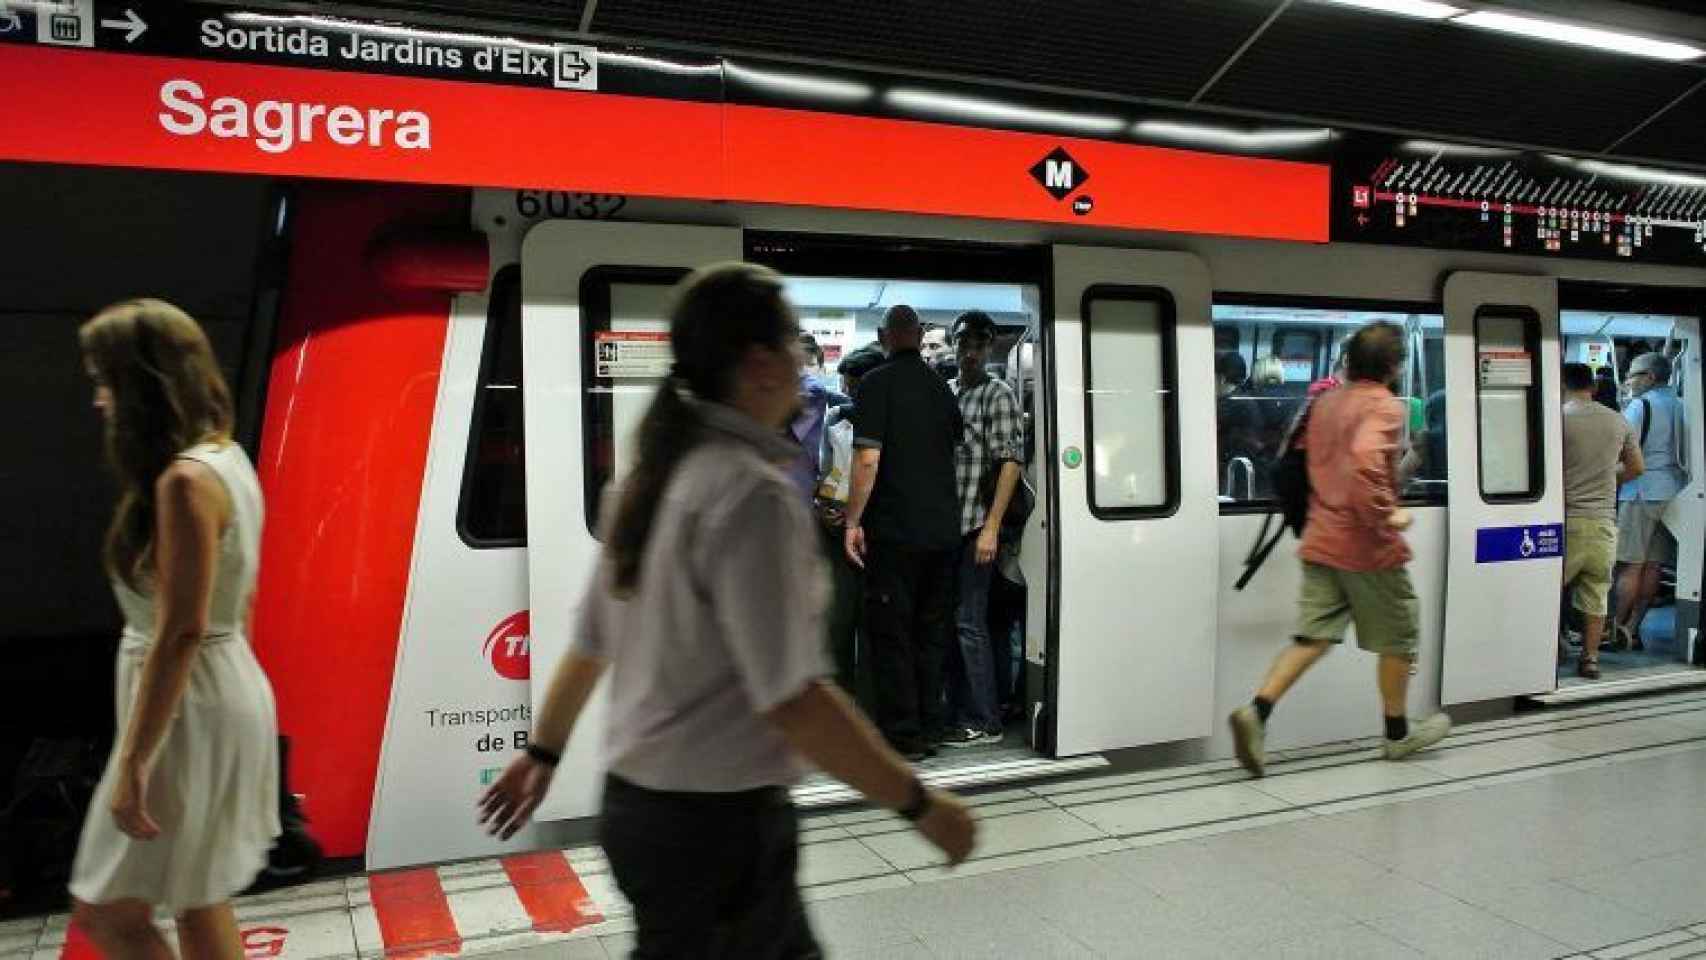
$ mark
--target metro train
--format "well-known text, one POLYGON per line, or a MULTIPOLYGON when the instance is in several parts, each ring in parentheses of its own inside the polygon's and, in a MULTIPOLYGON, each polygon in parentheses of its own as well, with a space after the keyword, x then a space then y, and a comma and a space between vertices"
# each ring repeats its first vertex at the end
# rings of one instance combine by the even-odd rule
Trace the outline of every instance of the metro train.
MULTIPOLYGON (((1242 591, 1232 588, 1268 508, 1259 454, 1222 455, 1221 410, 1228 400, 1284 410, 1333 367, 1343 335, 1374 319, 1394 319, 1408 330, 1412 443, 1440 450, 1407 491, 1423 632, 1413 707, 1494 705, 1559 690, 1560 558, 1552 548, 1563 516, 1559 366, 1567 357, 1614 365, 1634 339, 1674 355, 1690 426, 1702 419, 1701 267, 1517 251, 1333 241, 1326 164, 1167 146, 1130 147, 1065 134, 745 107, 769 150, 809 149, 816 174, 728 189, 622 190, 608 163, 584 176, 566 164, 563 190, 518 188, 503 171, 475 186, 296 181, 268 212, 287 244, 275 328, 245 338, 237 368, 255 368, 246 401, 269 511, 253 637, 278 693, 282 728, 294 738, 292 779, 328 849, 378 868, 487 855, 501 848, 476 827, 473 799, 525 741, 533 699, 567 645, 573 607, 596 559, 596 498, 629 457, 628 435, 668 359, 664 313, 669 288, 693 266, 743 257, 780 270, 806 327, 842 351, 868 343, 882 309, 902 301, 939 320, 975 306, 1006 329, 1004 369, 1028 410, 1027 474, 1039 497, 1021 545, 1024 725, 1005 745, 925 764, 928 775, 961 785, 1054 775, 1104 764, 1166 763, 1232 755, 1220 719, 1245 698, 1289 634, 1299 570, 1279 554, 1242 591), (936 159, 990 150, 1039 162, 1022 201, 947 183, 918 193, 903 175, 824 174, 835 151, 929 137, 936 159), (1542 541, 1518 560, 1477 552, 1492 529, 1542 541), (1218 389, 1217 357, 1231 354, 1267 379, 1218 389), (1101 178, 1094 199, 1080 187, 1084 169, 1101 178), (1121 195, 1120 187, 1170 192, 1160 199, 1121 195)), ((1672 605, 1655 614, 1654 655, 1631 684, 1675 682, 1702 662, 1698 611, 1706 550, 1706 477, 1696 468, 1665 521, 1679 543, 1672 605)), ((1290 698, 1269 748, 1305 747, 1370 735, 1379 712, 1368 659, 1347 652, 1326 660, 1290 698)), ((557 787, 518 846, 542 847, 582 836, 594 808, 603 707, 596 699, 566 753, 557 787)), ((802 801, 834 804, 848 795, 808 783, 802 801)), ((1687 430, 1689 463, 1706 464, 1702 429, 1687 430)), ((1411 143, 1405 155, 1438 158, 1438 144, 1411 143)), ((635 168, 675 162, 631 151, 635 168)), ((1417 218, 1416 194, 1387 201, 1417 218)), ((155 165, 208 169, 194 157, 155 165)))
MULTIPOLYGON (((507 617, 528 609, 534 683, 565 647, 572 607, 598 550, 589 522, 601 485, 623 468, 626 435, 646 403, 658 367, 602 373, 599 346, 657 334, 669 284, 697 263, 744 256, 782 269, 808 326, 852 319, 852 347, 872 339, 876 315, 894 301, 940 310, 984 308, 1021 334, 1010 350, 1006 373, 1025 394, 1035 436, 1028 472, 1042 503, 1023 539, 1029 750, 1045 758, 1079 758, 1165 743, 1178 758, 1228 755, 1217 719, 1245 698, 1290 628, 1298 567, 1273 560, 1242 593, 1231 589, 1268 505, 1252 482, 1216 468, 1216 348, 1281 358, 1291 393, 1330 371, 1335 344, 1359 324, 1392 317, 1409 327, 1413 349, 1404 389, 1419 401, 1441 393, 1447 463, 1412 482, 1414 568, 1425 632, 1415 691, 1418 709, 1550 692, 1557 687, 1559 563, 1477 564, 1476 529, 1562 521, 1558 368, 1565 352, 1631 335, 1675 346, 1682 395, 1699 412, 1699 314, 1677 303, 1699 276, 1683 271, 1369 247, 1183 237, 1086 236, 1028 225, 808 210, 629 200, 621 223, 517 216, 512 192, 476 191, 472 221, 492 245, 491 287, 455 298, 440 370, 369 857, 393 863, 420 847, 418 798, 437 791, 451 762, 433 748, 441 733, 410 721, 475 683, 457 667, 480 636, 494 667, 492 702, 502 699, 507 617), (1496 350, 1526 358, 1525 385, 1479 385, 1479 358, 1496 350)), ((1364 660, 1349 654, 1324 662, 1275 731, 1276 749, 1351 739, 1367 733, 1377 708, 1364 660)), ((1666 520, 1679 542, 1674 660, 1694 660, 1703 535, 1697 474, 1666 520)), ((547 805, 547 816, 582 818, 594 812, 597 721, 578 732, 566 762, 573 771, 547 805)), ((1073 769, 1018 761, 1011 749, 959 760, 944 772, 965 783, 1073 769)), ((449 842, 461 808, 447 803, 436 859, 483 850, 449 842)))

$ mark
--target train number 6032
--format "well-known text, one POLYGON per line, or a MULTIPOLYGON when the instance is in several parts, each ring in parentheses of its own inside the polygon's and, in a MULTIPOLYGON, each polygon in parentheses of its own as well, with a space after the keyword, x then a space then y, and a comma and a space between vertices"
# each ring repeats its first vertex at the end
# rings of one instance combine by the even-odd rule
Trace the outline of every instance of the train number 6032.
POLYGON ((552 191, 519 190, 514 193, 517 213, 526 218, 548 217, 554 219, 612 219, 627 205, 627 198, 623 195, 552 191))

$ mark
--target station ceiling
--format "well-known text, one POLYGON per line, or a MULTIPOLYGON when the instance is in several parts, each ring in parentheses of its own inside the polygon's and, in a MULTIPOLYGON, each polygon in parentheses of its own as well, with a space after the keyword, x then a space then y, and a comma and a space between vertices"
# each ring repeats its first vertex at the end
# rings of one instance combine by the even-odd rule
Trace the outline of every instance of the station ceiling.
MULTIPOLYGON (((1118 98, 1152 103, 1535 148, 1706 167, 1706 59, 1676 64, 1306 0, 573 0, 368 0, 362 3, 287 4, 333 15, 379 15, 521 29, 612 43, 648 45, 1118 98)), ((1706 46, 1706 20, 1691 3, 1650 0, 1501 0, 1495 8, 1575 21, 1706 46)), ((1457 7, 1490 8, 1476 0, 1451 0, 1457 7)))

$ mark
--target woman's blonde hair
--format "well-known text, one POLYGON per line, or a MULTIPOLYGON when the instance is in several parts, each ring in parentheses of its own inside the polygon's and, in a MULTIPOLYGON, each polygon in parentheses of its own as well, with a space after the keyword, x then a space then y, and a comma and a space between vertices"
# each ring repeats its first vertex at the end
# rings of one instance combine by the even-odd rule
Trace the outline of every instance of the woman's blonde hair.
POLYGON ((156 524, 155 481, 179 453, 202 442, 229 439, 234 417, 230 393, 207 336, 196 321, 176 306, 154 298, 122 301, 100 311, 79 329, 80 347, 95 378, 111 392, 106 431, 107 457, 121 484, 121 495, 106 539, 105 560, 110 573, 138 590, 152 545, 156 524))
POLYGON ((1252 380, 1256 385, 1267 387, 1283 385, 1285 381, 1285 371, 1284 362, 1279 358, 1271 355, 1261 358, 1256 362, 1252 375, 1252 380))

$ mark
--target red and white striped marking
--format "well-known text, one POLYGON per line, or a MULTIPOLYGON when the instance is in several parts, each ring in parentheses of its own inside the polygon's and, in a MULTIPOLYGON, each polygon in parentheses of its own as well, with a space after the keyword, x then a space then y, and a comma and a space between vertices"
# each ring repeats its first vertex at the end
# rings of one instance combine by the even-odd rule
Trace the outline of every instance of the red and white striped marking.
MULTIPOLYGON (((545 851, 490 860, 383 873, 316 883, 239 900, 235 904, 247 960, 325 960, 355 956, 423 960, 429 957, 471 955, 533 943, 622 932, 629 909, 614 888, 601 854, 594 848, 583 852, 545 851)), ((8 922, 0 932, 0 960, 102 960, 102 955, 81 928, 71 925, 66 914, 36 920, 8 922)), ((170 932, 171 919, 161 917, 161 926, 170 932)))

